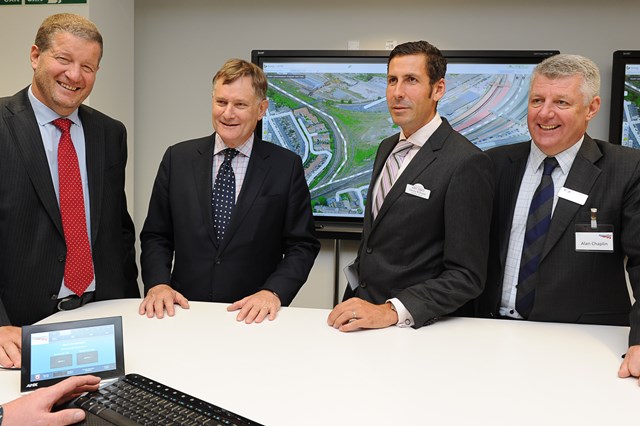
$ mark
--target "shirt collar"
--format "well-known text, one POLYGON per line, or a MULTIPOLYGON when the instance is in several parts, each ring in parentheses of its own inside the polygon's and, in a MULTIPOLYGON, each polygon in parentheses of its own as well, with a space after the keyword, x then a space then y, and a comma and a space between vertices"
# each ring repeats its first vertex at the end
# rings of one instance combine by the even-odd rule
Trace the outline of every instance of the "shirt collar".
MULTIPOLYGON (((571 167, 584 140, 584 134, 574 145, 554 156, 558 162, 558 164, 564 174, 568 174, 571 167)), ((529 162, 535 171, 540 169, 544 160, 548 156, 543 152, 542 152, 532 140, 531 143, 531 148, 529 156, 529 162)))
MULTIPOLYGON (((254 133, 248 139, 248 140, 239 146, 235 148, 242 155, 246 157, 250 157, 254 140, 254 133)), ((215 135, 214 154, 215 155, 219 154, 222 151, 229 148, 224 142, 220 136, 216 133, 215 135)))
MULTIPOLYGON (((39 125, 42 126, 49 124, 56 119, 61 118, 61 116, 36 98, 32 91, 32 87, 30 84, 28 91, 28 97, 39 125)), ((80 123, 78 112, 78 108, 69 115, 65 117, 71 120, 74 124, 79 125, 80 123)))
POLYGON ((407 140, 416 146, 422 147, 426 141, 430 138, 440 125, 442 123, 442 119, 437 110, 432 120, 412 134, 410 137, 406 138, 402 130, 400 134, 400 139, 405 139, 407 140))

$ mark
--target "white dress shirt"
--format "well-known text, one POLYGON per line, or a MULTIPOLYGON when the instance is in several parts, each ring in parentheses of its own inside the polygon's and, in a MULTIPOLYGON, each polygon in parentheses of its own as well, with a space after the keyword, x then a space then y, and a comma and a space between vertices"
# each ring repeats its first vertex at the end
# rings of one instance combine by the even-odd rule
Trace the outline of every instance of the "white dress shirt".
MULTIPOLYGON (((240 152, 233 158, 231 163, 235 178, 235 201, 237 202, 245 177, 254 141, 254 135, 252 134, 247 141, 242 144, 235 149, 240 152)), ((224 160, 224 155, 222 151, 228 148, 219 135, 216 133, 215 137, 214 154, 213 159, 212 188, 214 187, 216 176, 217 178, 218 171, 224 160)))

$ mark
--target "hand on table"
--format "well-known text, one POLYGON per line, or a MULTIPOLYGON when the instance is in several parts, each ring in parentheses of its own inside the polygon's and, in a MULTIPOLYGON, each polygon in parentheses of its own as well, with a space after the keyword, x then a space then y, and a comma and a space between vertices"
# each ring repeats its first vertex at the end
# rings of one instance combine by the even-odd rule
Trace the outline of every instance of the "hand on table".
MULTIPOLYGON (((640 379, 640 352, 640 345, 633 345, 635 346, 630 346, 620 367, 618 374, 618 376, 622 378, 631 377, 636 377, 640 379)), ((640 386, 640 380, 639 381, 640 386)))
POLYGON ((189 304, 187 299, 180 293, 176 291, 167 284, 158 284, 150 289, 139 307, 139 314, 142 315, 146 314, 148 318, 153 318, 155 316, 160 319, 164 317, 164 312, 166 308, 167 316, 174 316, 175 312, 174 304, 178 304, 184 309, 189 309, 189 304))
POLYGON ((0 329, 0 366, 7 368, 21 368, 21 328, 13 326, 2 326, 0 329))
POLYGON ((261 290, 254 294, 235 302, 226 309, 230 312, 240 310, 236 318, 237 321, 244 321, 247 325, 253 322, 260 323, 267 317, 270 321, 275 319, 281 305, 280 299, 276 294, 269 290, 261 290))
POLYGON ((371 329, 388 327, 396 324, 398 320, 397 314, 392 308, 391 302, 380 305, 373 304, 355 297, 347 300, 337 305, 330 313, 327 320, 327 324, 344 332, 353 331, 359 329, 371 329))
POLYGON ((81 421, 86 417, 83 409, 66 409, 53 413, 51 411, 54 405, 66 403, 85 392, 90 392, 98 389, 100 378, 93 376, 75 376, 66 379, 50 387, 40 389, 30 394, 21 397, 3 405, 4 411, 3 426, 24 425, 45 425, 58 426, 74 424, 81 421))

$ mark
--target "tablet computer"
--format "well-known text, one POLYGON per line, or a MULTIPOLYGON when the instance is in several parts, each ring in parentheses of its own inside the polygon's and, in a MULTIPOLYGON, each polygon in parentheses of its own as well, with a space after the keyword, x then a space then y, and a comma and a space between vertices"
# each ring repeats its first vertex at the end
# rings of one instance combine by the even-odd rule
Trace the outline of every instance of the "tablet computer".
POLYGON ((125 371, 123 349, 122 318, 120 316, 26 326, 22 326, 22 349, 21 392, 29 391, 54 384, 68 377, 89 374, 106 379, 123 376, 125 371))

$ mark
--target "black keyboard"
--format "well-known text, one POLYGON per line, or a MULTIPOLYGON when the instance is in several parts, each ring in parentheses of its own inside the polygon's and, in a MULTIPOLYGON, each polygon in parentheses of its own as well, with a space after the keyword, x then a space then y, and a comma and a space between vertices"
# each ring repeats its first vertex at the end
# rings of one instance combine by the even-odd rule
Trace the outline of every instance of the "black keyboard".
POLYGON ((88 412, 87 424, 89 424, 89 416, 94 415, 110 424, 126 426, 131 425, 159 425, 176 426, 180 425, 189 426, 201 425, 214 426, 263 426, 255 422, 224 409, 159 383, 137 374, 128 374, 110 385, 76 399, 74 404, 88 412))

